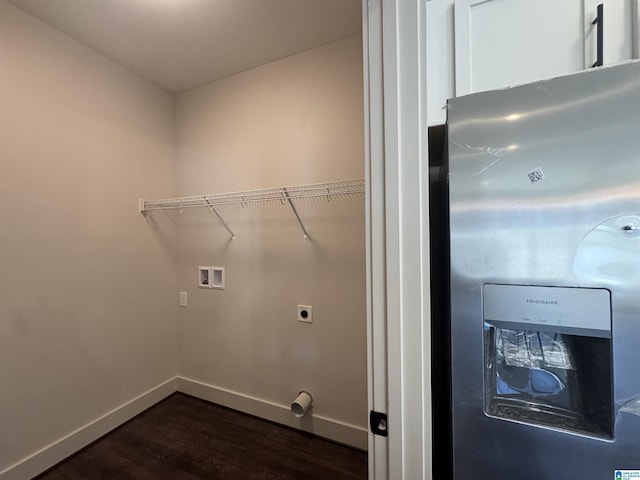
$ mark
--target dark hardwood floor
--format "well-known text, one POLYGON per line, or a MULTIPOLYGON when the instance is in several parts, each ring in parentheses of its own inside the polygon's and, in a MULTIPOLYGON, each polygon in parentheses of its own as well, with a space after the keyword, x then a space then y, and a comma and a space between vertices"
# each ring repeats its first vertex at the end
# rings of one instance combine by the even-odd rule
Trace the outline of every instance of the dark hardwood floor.
POLYGON ((367 453, 331 442, 309 434, 284 427, 179 393, 175 393, 58 465, 37 477, 38 480, 136 480, 227 479, 316 480, 367 479, 367 453))

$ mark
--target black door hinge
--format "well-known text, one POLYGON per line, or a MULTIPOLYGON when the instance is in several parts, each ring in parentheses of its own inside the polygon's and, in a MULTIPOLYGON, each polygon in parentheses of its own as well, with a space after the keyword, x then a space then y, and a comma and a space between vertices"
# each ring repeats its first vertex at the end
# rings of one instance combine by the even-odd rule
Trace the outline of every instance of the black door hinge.
POLYGON ((385 437, 389 436, 388 435, 388 423, 387 414, 374 411, 370 411, 370 426, 372 433, 385 437))

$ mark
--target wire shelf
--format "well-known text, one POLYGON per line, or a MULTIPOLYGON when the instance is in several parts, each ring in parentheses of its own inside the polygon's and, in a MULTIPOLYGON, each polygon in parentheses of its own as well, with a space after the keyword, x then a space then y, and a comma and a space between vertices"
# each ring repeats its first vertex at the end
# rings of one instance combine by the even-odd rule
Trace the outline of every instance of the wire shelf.
POLYGON ((223 220, 216 209, 217 206, 234 205, 240 204, 244 205, 260 203, 279 202, 289 205, 296 217, 307 239, 308 235, 292 201, 298 199, 325 197, 328 201, 335 197, 340 198, 365 193, 365 183, 364 178, 305 185, 287 186, 227 193, 211 194, 152 200, 139 199, 139 212, 142 213, 169 210, 181 210, 187 208, 203 207, 211 210, 234 238, 236 237, 223 220))
POLYGON ((140 200, 140 213, 151 211, 179 209, 197 207, 203 207, 207 208, 225 205, 243 204, 280 201, 285 202, 288 198, 295 199, 321 197, 347 196, 364 193, 365 189, 364 179, 340 181, 315 184, 279 187, 226 193, 210 194, 153 200, 140 200))

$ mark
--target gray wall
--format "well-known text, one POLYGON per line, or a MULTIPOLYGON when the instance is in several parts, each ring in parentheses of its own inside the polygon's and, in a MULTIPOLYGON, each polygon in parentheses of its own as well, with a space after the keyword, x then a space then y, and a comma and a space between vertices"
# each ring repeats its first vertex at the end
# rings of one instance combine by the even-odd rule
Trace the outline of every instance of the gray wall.
POLYGON ((171 96, 5 2, 0 1, 0 466, 1 470, 176 375, 175 337, 176 299, 175 227, 160 216, 154 229, 136 211, 138 197, 171 196, 174 192, 173 104, 171 96))
MULTIPOLYGON (((306 241, 289 208, 278 203, 271 206, 223 207, 219 211, 237 236, 234 241, 211 212, 190 210, 174 216, 179 223, 179 289, 189 293, 190 306, 179 311, 180 347, 180 374, 207 385, 287 408, 299 390, 306 389, 314 396, 313 415, 365 428, 367 419, 364 196, 353 200, 317 200, 301 202, 298 211, 312 239, 306 241), (227 290, 198 289, 198 265, 224 266, 226 275, 227 290), (312 305, 314 324, 296 322, 297 304, 312 305)), ((178 194, 217 193, 358 178, 364 177, 362 58, 361 36, 357 35, 227 78, 177 96, 178 194)))
MULTIPOLYGON (((52 452, 29 466, 36 469, 61 455, 60 442, 70 449, 92 435, 91 423, 111 416, 116 421, 135 407, 114 416, 113 412, 180 375, 213 390, 226 391, 269 407, 286 409, 299 389, 310 390, 315 400, 313 415, 296 426, 317 432, 314 418, 354 431, 366 441, 366 351, 364 198, 303 201, 297 208, 312 238, 305 241, 292 213, 284 206, 226 208, 221 211, 238 236, 233 242, 209 211, 139 215, 136 200, 339 180, 364 177, 361 36, 357 35, 230 77, 174 97, 14 7, 0 0, 0 386, 0 472, 38 452, 52 452), (197 289, 197 268, 200 264, 226 267, 227 289, 223 291, 197 289), (313 305, 314 324, 296 322, 296 304, 313 305), (177 307, 177 291, 189 292, 189 308, 177 307)), ((19 478, 22 469, 14 469, 6 478, 19 478)), ((326 428, 319 433, 346 439, 326 428)))

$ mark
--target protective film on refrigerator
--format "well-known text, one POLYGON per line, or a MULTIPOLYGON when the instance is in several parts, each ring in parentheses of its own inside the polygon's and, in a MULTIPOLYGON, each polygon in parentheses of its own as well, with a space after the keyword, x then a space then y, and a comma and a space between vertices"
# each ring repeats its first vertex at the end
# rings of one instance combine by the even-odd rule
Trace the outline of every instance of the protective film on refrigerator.
POLYGON ((541 287, 502 285, 485 285, 485 309, 484 332, 485 356, 485 414, 498 418, 605 438, 612 437, 613 419, 611 365, 611 339, 609 326, 608 291, 599 289, 564 289, 556 287, 541 287), (602 314, 603 320, 590 321, 582 310, 595 303, 597 307, 588 314, 602 314), (503 315, 509 309, 509 318, 503 315), (594 297, 584 295, 595 292, 594 297), (519 303, 521 308, 514 308, 519 303))

